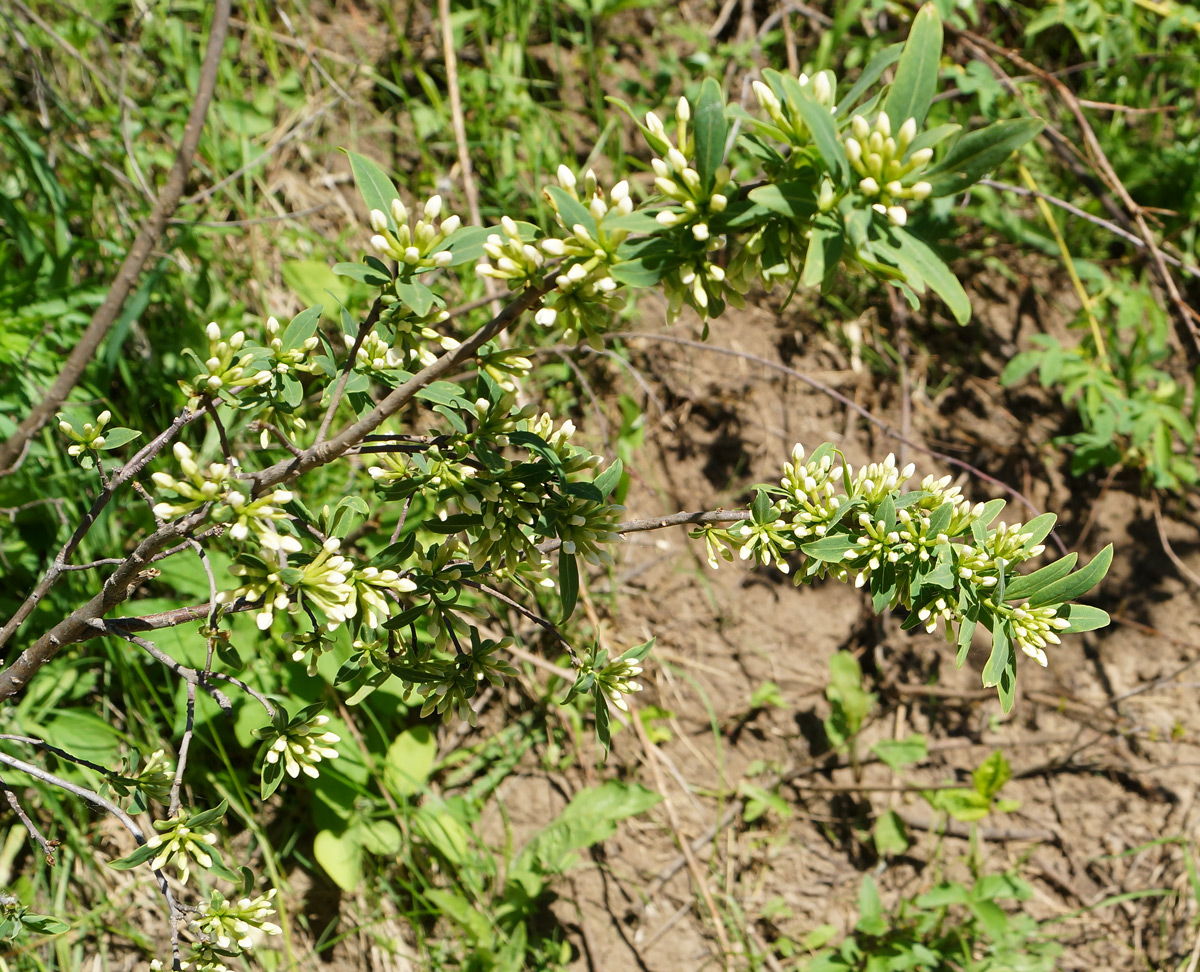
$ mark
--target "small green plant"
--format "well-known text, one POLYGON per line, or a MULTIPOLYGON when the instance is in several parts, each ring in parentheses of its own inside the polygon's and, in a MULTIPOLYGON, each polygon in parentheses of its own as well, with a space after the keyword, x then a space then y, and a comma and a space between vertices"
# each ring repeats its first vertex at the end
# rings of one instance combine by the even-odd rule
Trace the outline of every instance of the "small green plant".
MULTIPOLYGON (((864 876, 859 895, 859 917, 852 934, 835 947, 822 948, 804 967, 808 972, 873 972, 890 969, 955 969, 964 972, 1000 972, 1009 968, 1034 972, 1052 972, 1062 949, 1050 933, 1028 914, 1010 914, 1001 902, 1024 901, 1033 897, 1033 888, 1013 872, 982 875, 970 884, 948 880, 921 894, 900 900, 894 908, 886 911, 872 877, 864 876)), ((810 944, 832 936, 833 928, 827 927, 808 937, 810 944)))
POLYGON ((1168 318, 1146 286, 1130 279, 1101 277, 1102 288, 1075 323, 1086 329, 1081 343, 1068 347, 1049 335, 1037 335, 1032 339, 1037 348, 1014 355, 1001 376, 1002 384, 1013 386, 1035 370, 1042 387, 1058 389, 1064 405, 1076 410, 1082 429, 1056 439, 1055 444, 1071 448, 1070 471, 1075 475, 1122 465, 1139 470, 1148 486, 1179 492, 1200 481, 1195 454, 1200 401, 1162 367, 1173 355, 1168 318))

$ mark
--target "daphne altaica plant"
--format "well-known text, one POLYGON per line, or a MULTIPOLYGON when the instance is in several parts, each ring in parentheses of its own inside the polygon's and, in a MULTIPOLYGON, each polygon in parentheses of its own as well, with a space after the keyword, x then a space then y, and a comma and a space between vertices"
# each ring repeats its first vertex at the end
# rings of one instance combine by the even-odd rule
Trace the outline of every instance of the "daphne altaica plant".
MULTIPOLYGON (((320 705, 258 692, 235 640, 307 665, 356 702, 390 681, 426 715, 473 719, 483 691, 515 675, 501 621, 513 607, 556 634, 577 670, 567 698, 591 698, 601 745, 608 748, 610 708, 627 710, 651 642, 610 658, 598 647, 576 650, 561 629, 579 600, 580 564, 609 565, 612 545, 630 526, 613 500, 624 471, 578 444, 575 428, 525 401, 521 382, 532 368, 528 348, 496 339, 529 316, 525 340, 602 342, 632 289, 661 288, 672 319, 690 307, 705 325, 755 288, 828 287, 839 267, 894 285, 914 307, 931 290, 961 324, 971 317, 967 294, 931 245, 908 228, 914 208, 967 188, 1038 132, 1036 120, 1005 121, 963 135, 956 126, 925 127, 938 76, 943 30, 932 3, 915 16, 908 42, 881 50, 846 89, 829 70, 799 78, 768 70, 754 86, 758 115, 727 105, 715 79, 675 104, 672 118, 634 117, 649 150, 650 178, 602 186, 595 173, 561 169, 544 191, 554 222, 543 228, 506 214, 495 227, 464 226, 439 195, 407 204, 384 171, 362 155, 348 156, 368 213, 370 255, 332 268, 372 290, 375 304, 364 320, 312 306, 285 325, 271 317, 259 331, 209 324, 182 389, 187 409, 118 470, 102 470, 101 506, 153 461, 153 526, 114 570, 93 602, 33 641, 0 676, 0 699, 16 694, 62 646, 107 633, 123 637, 163 660, 152 632, 201 617, 208 660, 203 670, 171 669, 228 708, 223 690, 244 690, 265 714, 261 737, 261 796, 317 778, 341 742, 320 705), (134 593, 147 563, 208 549, 232 558, 231 584, 213 578, 211 603, 152 618, 103 619, 134 593), (511 290, 507 308, 490 320, 450 315, 445 303, 465 273, 500 281, 511 290), (347 495, 327 504, 309 473, 343 461, 347 495), (356 525, 387 509, 396 527, 386 543, 356 525), (254 616, 249 634, 233 625, 241 612, 254 616)), ((1074 553, 1027 575, 1017 568, 1041 552, 1054 516, 996 525, 1004 501, 970 504, 944 479, 927 478, 914 490, 891 458, 854 471, 831 445, 807 455, 798 445, 778 484, 761 487, 751 510, 705 513, 700 531, 713 564, 736 555, 792 573, 798 583, 829 576, 867 589, 875 609, 904 608, 908 627, 943 628, 962 664, 977 629, 990 630, 993 648, 983 676, 1007 710, 1014 702, 1018 654, 1046 666, 1061 635, 1103 625, 1104 612, 1071 603, 1102 579, 1111 550, 1074 574, 1074 553)), ((184 803, 190 720, 172 773, 162 753, 127 763, 108 788, 134 811, 163 802, 148 840, 121 807, 96 794, 97 803, 121 814, 141 846, 115 866, 147 866, 158 874, 176 934, 172 967, 214 971, 273 932, 271 891, 258 895, 220 862, 213 836, 226 806, 194 813, 184 803), (198 910, 181 907, 173 895, 193 875, 244 883, 238 902, 214 890, 198 910)), ((107 410, 90 423, 61 425, 70 454, 91 462, 140 433, 109 428, 107 410)), ((1 645, 31 612, 37 593, 0 637, 1 645)))

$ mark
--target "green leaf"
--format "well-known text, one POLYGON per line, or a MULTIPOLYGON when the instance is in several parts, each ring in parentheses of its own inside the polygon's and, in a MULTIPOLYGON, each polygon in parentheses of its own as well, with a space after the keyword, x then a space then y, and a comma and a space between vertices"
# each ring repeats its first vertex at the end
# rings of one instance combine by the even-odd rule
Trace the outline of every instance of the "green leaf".
POLYGON ((945 907, 957 904, 966 904, 970 897, 967 890, 963 885, 956 882, 947 882, 934 887, 929 891, 917 897, 916 902, 919 907, 927 909, 945 907))
POLYGON ((1005 366, 1000 377, 1001 384, 1005 387, 1010 387, 1029 375, 1041 362, 1045 354, 1044 350, 1032 350, 1019 353, 1009 360, 1005 366))
POLYGON ((1089 564, 1072 574, 1045 586, 1029 599, 1029 606, 1035 607, 1072 601, 1093 589, 1106 575, 1113 558, 1113 547, 1110 543, 1092 559, 1089 564))
POLYGON ((809 219, 816 211, 816 198, 812 181, 803 180, 760 186, 748 192, 750 199, 764 206, 771 211, 796 219, 809 219))
POLYGON ((927 171, 924 178, 932 187, 932 196, 937 197, 955 194, 973 185, 1041 131, 1044 123, 1036 119, 1017 119, 996 123, 963 136, 933 169, 927 171))
POLYGON ((332 267, 333 273, 339 276, 343 276, 360 281, 374 287, 379 287, 387 285, 391 279, 390 275, 384 275, 374 266, 363 263, 339 262, 332 267))
POLYGON ((546 187, 545 191, 552 199, 566 226, 570 228, 578 224, 582 224, 594 240, 597 233, 597 225, 595 219, 589 210, 571 194, 561 187, 554 185, 546 187))
POLYGON ((882 76, 883 72, 900 58, 904 48, 904 44, 896 43, 882 49, 872 56, 855 83, 841 98, 837 99, 837 110, 834 114, 835 117, 843 117, 854 107, 865 92, 882 76))
POLYGON ((1062 629, 1062 633, 1076 633, 1106 627, 1110 622, 1110 618, 1106 611, 1092 606, 1075 604, 1066 604, 1059 612, 1059 616, 1067 619, 1070 623, 1069 627, 1062 629))
POLYGON ((322 304, 317 304, 302 311, 295 316, 284 331, 281 340, 281 350, 287 352, 301 347, 306 340, 315 334, 323 308, 322 304))
POLYGON ((724 99, 719 82, 711 77, 704 80, 693 116, 696 168, 705 192, 713 190, 715 173, 723 161, 728 129, 724 111, 724 99))
POLYGON ((418 316, 425 316, 435 304, 435 295, 428 286, 413 279, 398 279, 395 283, 396 294, 400 301, 418 316))
POLYGON ((571 616, 577 603, 579 590, 579 578, 577 562, 574 554, 569 553, 564 549, 560 549, 559 556, 559 574, 560 596, 562 604, 562 616, 559 623, 565 623, 571 616))
POLYGON ((963 788, 949 789, 923 792, 923 795, 933 808, 947 813, 959 822, 971 822, 979 820, 987 816, 991 809, 990 801, 973 789, 963 788))
POLYGON ((864 875, 860 888, 858 901, 860 918, 855 926, 856 930, 871 935, 883 935, 888 931, 888 925, 882 915, 882 903, 876 886, 870 875, 864 875))
POLYGON ((937 87, 939 65, 943 41, 943 27, 934 3, 925 3, 916 15, 896 69, 895 78, 884 104, 884 110, 888 114, 894 132, 910 117, 915 119, 918 130, 922 127, 937 87))
POLYGON ((916 267, 924 281, 944 301, 958 323, 963 326, 971 320, 970 300, 958 279, 945 263, 929 245, 901 227, 891 227, 890 231, 897 240, 903 251, 916 267))
POLYGON ((284 281, 292 292, 297 296, 303 305, 310 306, 326 303, 330 306, 347 303, 350 293, 350 288, 343 276, 337 274, 326 262, 317 260, 286 261, 280 270, 284 281))
POLYGON ((27 914, 21 916, 20 921, 27 929, 36 934, 51 935, 62 934, 70 929, 70 924, 54 916, 46 915, 35 915, 27 914))
POLYGON ((217 806, 193 815, 188 819, 187 824, 193 830, 211 825, 222 818, 226 812, 228 804, 228 800, 222 800, 217 806))
POLYGON ((662 278, 666 269, 666 264, 656 256, 648 256, 622 261, 612 266, 609 271, 609 275, 618 282, 631 287, 649 287, 658 283, 662 278))
POLYGON ((598 681, 593 687, 593 695, 595 706, 595 729, 597 740, 602 753, 602 758, 606 758, 610 749, 611 739, 610 714, 607 699, 598 681))
POLYGON ((976 791, 990 801, 1011 778, 1011 766, 1001 750, 996 750, 974 770, 972 776, 976 791))
POLYGON ((551 468, 557 480, 562 484, 566 484, 566 474, 565 469, 559 456, 549 445, 545 440, 533 433, 525 431, 517 431, 509 434, 509 440, 513 445, 523 447, 543 458, 551 468))
POLYGON ((994 625, 992 633, 993 637, 992 651, 982 673, 984 687, 994 687, 998 685, 1004 670, 1012 653, 1012 646, 1007 633, 1003 624, 998 623, 994 625))
POLYGON ((606 497, 614 491, 620 483, 624 470, 622 460, 618 458, 606 468, 604 472, 595 477, 593 483, 602 497, 606 497))
POLYGON ((391 201, 400 197, 389 176, 369 158, 354 152, 347 151, 356 183, 368 210, 380 210, 385 214, 389 230, 394 234, 398 228, 391 212, 391 201))
POLYGON ((1034 546, 1041 543, 1050 532, 1057 520, 1057 515, 1053 513, 1044 513, 1027 522, 1021 530, 1022 535, 1029 534, 1029 539, 1024 542, 1022 549, 1028 551, 1034 546))
POLYGON ((1006 599, 1017 599, 1033 596, 1044 587, 1066 575, 1073 569, 1079 556, 1074 552, 1030 574, 1016 576, 1007 583, 1005 595, 1006 599))
POLYGON ((125 857, 109 862, 109 867, 118 870, 129 870, 148 862, 155 857, 158 848, 150 848, 147 844, 142 844, 134 851, 125 857))
POLYGON ((900 817, 892 810, 887 810, 877 818, 873 831, 873 840, 877 853, 883 856, 905 853, 909 845, 906 828, 900 817))
POLYGON ((828 108, 817 102, 807 87, 801 87, 795 78, 785 75, 783 79, 789 103, 799 114, 812 135, 813 141, 835 182, 842 187, 849 181, 850 170, 844 146, 838 138, 833 117, 828 108))
POLYGON ((902 740, 880 740, 870 748, 884 763, 897 772, 906 767, 922 761, 928 756, 928 749, 925 736, 919 733, 914 733, 902 740))
POLYGON ((853 550, 854 546, 853 542, 847 535, 837 535, 801 545, 800 549, 806 556, 819 561, 831 563, 841 563, 848 550, 853 550))
POLYGON ((363 848, 352 829, 338 835, 330 830, 323 830, 317 833, 313 843, 313 855, 335 884, 347 892, 355 891, 363 880, 363 848))
POLYGON ((422 791, 426 786, 437 755, 437 740, 428 725, 417 725, 399 734, 388 747, 385 759, 384 779, 392 793, 404 797, 410 797, 422 791))
POLYGON ((269 762, 264 761, 261 773, 261 799, 265 801, 277 790, 281 783, 284 775, 283 761, 269 762))
POLYGON ((118 448, 139 437, 142 433, 138 431, 126 428, 115 427, 103 429, 104 444, 101 448, 105 451, 118 448))
POLYGON ((483 246, 488 236, 496 232, 494 228, 473 226, 461 226, 443 242, 443 249, 452 253, 453 257, 449 266, 456 266, 467 263, 476 263, 484 256, 483 246))
POLYGON ((403 839, 399 828, 389 820, 360 820, 355 829, 355 837, 359 840, 366 851, 379 856, 394 856, 401 850, 403 839))
POLYGON ((814 224, 811 230, 801 282, 806 287, 825 286, 834 271, 838 267, 844 247, 844 239, 842 228, 831 220, 818 219, 814 224))

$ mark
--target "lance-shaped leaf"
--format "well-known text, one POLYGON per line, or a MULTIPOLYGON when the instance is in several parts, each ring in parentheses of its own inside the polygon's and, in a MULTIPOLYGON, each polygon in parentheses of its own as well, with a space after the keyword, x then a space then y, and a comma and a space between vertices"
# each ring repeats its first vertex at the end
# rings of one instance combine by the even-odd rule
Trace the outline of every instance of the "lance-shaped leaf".
POLYGON ((1041 131, 1044 123, 1037 119, 1018 119, 998 122, 963 136, 934 168, 924 174, 925 181, 930 183, 933 197, 950 195, 960 192, 973 185, 1041 131))
POLYGON ((367 157, 357 153, 347 151, 356 183, 368 210, 378 210, 384 213, 388 228, 393 234, 398 228, 391 212, 391 201, 400 197, 395 186, 385 172, 367 157))
POLYGON ((917 13, 897 66, 895 78, 883 107, 894 127, 901 126, 909 117, 914 118, 918 129, 922 127, 936 89, 943 38, 942 23, 934 3, 926 3, 917 13))
POLYGON ((695 165, 705 192, 711 192, 714 187, 714 177, 723 160, 728 128, 725 116, 725 104, 719 83, 713 78, 707 78, 703 84, 694 115, 695 165))

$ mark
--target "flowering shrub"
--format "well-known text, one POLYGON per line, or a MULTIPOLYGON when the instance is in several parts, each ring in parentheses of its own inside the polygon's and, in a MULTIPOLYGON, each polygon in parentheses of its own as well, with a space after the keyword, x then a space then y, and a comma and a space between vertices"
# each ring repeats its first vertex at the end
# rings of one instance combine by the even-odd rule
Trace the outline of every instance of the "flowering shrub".
MULTIPOLYGON (((657 287, 666 293, 670 320, 689 307, 707 323, 755 287, 827 287, 840 266, 897 287, 911 304, 932 290, 961 324, 971 317, 967 294, 930 245, 907 229, 910 207, 966 188, 1037 132, 1037 123, 1005 121, 962 136, 934 161, 954 126, 924 130, 941 51, 941 24, 931 4, 916 17, 906 46, 880 51, 845 92, 830 71, 798 79, 769 70, 754 88, 762 113, 730 152, 730 117, 717 81, 706 81, 696 102, 678 99, 671 128, 652 112, 637 122, 653 155, 653 191, 644 196, 624 180, 605 191, 591 170, 579 176, 562 167, 544 193, 555 220, 547 230, 505 215, 497 227, 465 227, 437 195, 410 209, 384 171, 360 154, 349 159, 369 215, 371 255, 332 269, 372 289, 375 307, 358 325, 343 310, 341 335, 319 328, 324 307, 307 308, 285 326, 269 317, 262 342, 212 322, 194 374, 180 384, 189 405, 177 423, 105 481, 106 498, 153 459, 154 526, 105 583, 103 596, 32 644, 0 678, 0 698, 14 695, 61 646, 109 631, 147 647, 127 618, 109 628, 101 617, 134 591, 141 566, 170 551, 220 549, 232 558, 231 576, 203 610, 209 660, 187 685, 212 693, 218 673, 250 693, 263 712, 261 795, 316 778, 341 741, 317 704, 267 699, 229 673, 240 665, 230 642, 231 616, 246 612, 314 673, 327 653, 338 652, 337 686, 356 695, 393 680, 429 714, 473 720, 480 691, 513 675, 509 637, 495 637, 484 622, 513 604, 559 634, 579 599, 579 564, 610 565, 624 509, 612 501, 624 471, 574 443, 576 429, 519 400, 519 383, 532 367, 526 349, 496 339, 528 314, 537 340, 585 341, 599 348, 628 289, 657 287), (372 554, 350 529, 370 508, 354 494, 316 510, 304 474, 342 459, 368 471, 377 503, 402 510, 392 541, 372 554), (509 287, 509 305, 482 328, 451 322, 443 297, 462 267, 509 287), (558 617, 541 618, 530 590, 557 590, 558 617), (211 433, 173 442, 170 461, 158 455, 189 424, 211 433), (895 66, 891 86, 867 97, 884 70, 895 66), (406 408, 424 405, 419 427, 406 408)), ((1104 612, 1070 603, 1102 578, 1110 550, 1074 574, 1075 554, 1027 575, 1014 569, 1040 552, 1054 516, 991 527, 1004 502, 970 505, 942 478, 905 492, 912 468, 897 469, 892 458, 854 471, 826 444, 809 456, 798 445, 777 486, 762 487, 751 509, 716 515, 700 532, 712 563, 738 555, 794 574, 798 583, 829 575, 869 590, 875 609, 904 607, 908 626, 943 627, 962 664, 978 626, 991 631, 994 646, 983 676, 1008 709, 1013 703, 1018 649, 1044 666, 1060 635, 1103 625, 1104 612)), ((153 835, 116 867, 174 868, 182 885, 196 866, 225 881, 240 879, 219 861, 210 830, 226 807, 194 814, 180 806, 190 722, 170 786, 157 756, 136 776, 112 780, 114 790, 170 802, 153 835)), ((233 903, 216 890, 189 920, 170 896, 173 922, 194 930, 190 968, 213 969, 277 927, 268 920, 272 892, 233 903)), ((591 698, 601 745, 608 747, 610 706, 627 712, 650 641, 610 661, 602 650, 568 651, 577 670, 568 698, 591 698)), ((61 425, 71 455, 90 461, 133 438, 106 429, 108 410, 91 423, 61 425)))

